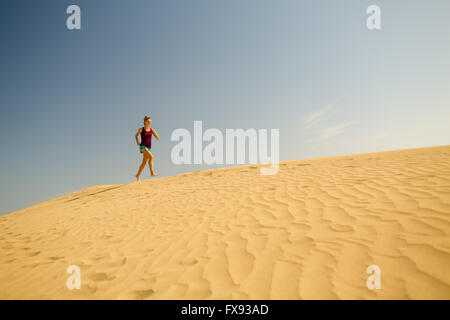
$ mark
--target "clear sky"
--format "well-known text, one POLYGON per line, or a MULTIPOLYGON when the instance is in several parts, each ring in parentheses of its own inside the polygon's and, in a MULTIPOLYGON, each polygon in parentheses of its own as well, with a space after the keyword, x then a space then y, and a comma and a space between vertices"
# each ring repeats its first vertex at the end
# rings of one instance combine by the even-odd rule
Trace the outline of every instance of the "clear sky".
MULTIPOLYGON (((208 0, 86 1, 44 0, 40 1, 4 0, 0 9, 0 215, 94 185, 131 183, 142 158, 133 138, 145 115, 150 115, 161 139, 152 145, 156 171, 161 177, 208 168, 204 165, 174 165, 169 157, 175 142, 170 141, 171 132, 177 128, 185 128, 193 132, 193 120, 202 120, 204 128, 280 129, 280 160, 285 160, 450 144, 450 0, 344 0, 340 1, 260 0, 208 0), (81 30, 68 31, 66 27, 66 9, 71 3, 81 6, 81 30), (374 3, 381 8, 381 30, 371 31, 366 28, 366 8, 374 3)), ((141 177, 147 179, 149 172, 147 167, 141 177)))

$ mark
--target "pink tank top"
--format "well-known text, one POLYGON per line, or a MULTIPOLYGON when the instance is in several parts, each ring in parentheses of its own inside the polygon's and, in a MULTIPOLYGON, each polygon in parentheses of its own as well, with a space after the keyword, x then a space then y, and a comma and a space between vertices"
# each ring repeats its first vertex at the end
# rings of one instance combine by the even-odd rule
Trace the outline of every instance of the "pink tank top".
POLYGON ((146 128, 142 127, 141 136, 141 146, 146 146, 147 148, 151 148, 151 143, 152 131, 151 127, 149 131, 145 131, 145 129, 146 128))

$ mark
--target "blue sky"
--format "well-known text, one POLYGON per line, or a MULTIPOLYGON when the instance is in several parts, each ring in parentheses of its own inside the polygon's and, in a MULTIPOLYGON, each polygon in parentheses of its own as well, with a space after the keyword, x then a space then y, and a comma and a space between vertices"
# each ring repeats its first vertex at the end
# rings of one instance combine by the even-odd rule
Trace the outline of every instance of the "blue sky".
MULTIPOLYGON (((173 165, 169 154, 175 142, 170 141, 171 132, 179 127, 193 131, 193 120, 202 120, 204 129, 211 128, 278 128, 280 132, 280 160, 286 160, 449 144, 450 94, 450 2, 446 0, 410 0, 384 1, 345 0, 341 1, 245 0, 209 1, 205 0, 117 1, 106 0, 86 1, 45 0, 41 1, 8 0, 3 2, 0 14, 0 145, 0 215, 94 185, 132 183, 141 158, 133 138, 145 115, 150 115, 161 139, 153 144, 156 171, 163 177, 189 171, 207 169, 205 165, 173 165), (376 3, 381 9, 382 30, 370 32, 366 27, 366 7, 376 3), (81 30, 68 31, 66 27, 66 9, 72 3, 81 7, 81 30)), ((147 167, 141 178, 148 178, 147 167)))

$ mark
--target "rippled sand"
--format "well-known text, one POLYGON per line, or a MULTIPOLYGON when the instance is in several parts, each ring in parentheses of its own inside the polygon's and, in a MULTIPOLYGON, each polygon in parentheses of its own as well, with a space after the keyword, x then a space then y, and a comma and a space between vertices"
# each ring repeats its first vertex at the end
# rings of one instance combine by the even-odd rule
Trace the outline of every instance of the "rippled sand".
POLYGON ((7 299, 428 299, 450 299, 450 146, 444 146, 282 162, 278 175, 260 176, 258 165, 209 170, 121 185, 95 186, 0 217, 0 298, 7 299), (381 270, 381 290, 369 290, 366 286, 368 265, 378 265, 381 270), (69 290, 66 286, 68 265, 78 265, 81 270, 81 289, 69 290))

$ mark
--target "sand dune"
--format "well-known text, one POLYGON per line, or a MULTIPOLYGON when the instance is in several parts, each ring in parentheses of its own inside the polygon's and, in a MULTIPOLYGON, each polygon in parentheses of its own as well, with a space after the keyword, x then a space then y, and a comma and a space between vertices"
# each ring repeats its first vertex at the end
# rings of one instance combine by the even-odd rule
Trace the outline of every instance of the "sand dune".
POLYGON ((92 187, 0 217, 0 298, 7 299, 372 299, 450 299, 450 146, 445 146, 282 162, 278 175, 261 176, 257 166, 245 166, 203 171, 127 184, 92 187), (66 285, 68 265, 78 265, 81 269, 81 290, 68 290, 66 285), (381 290, 369 290, 366 286, 368 265, 378 265, 381 269, 381 290))

